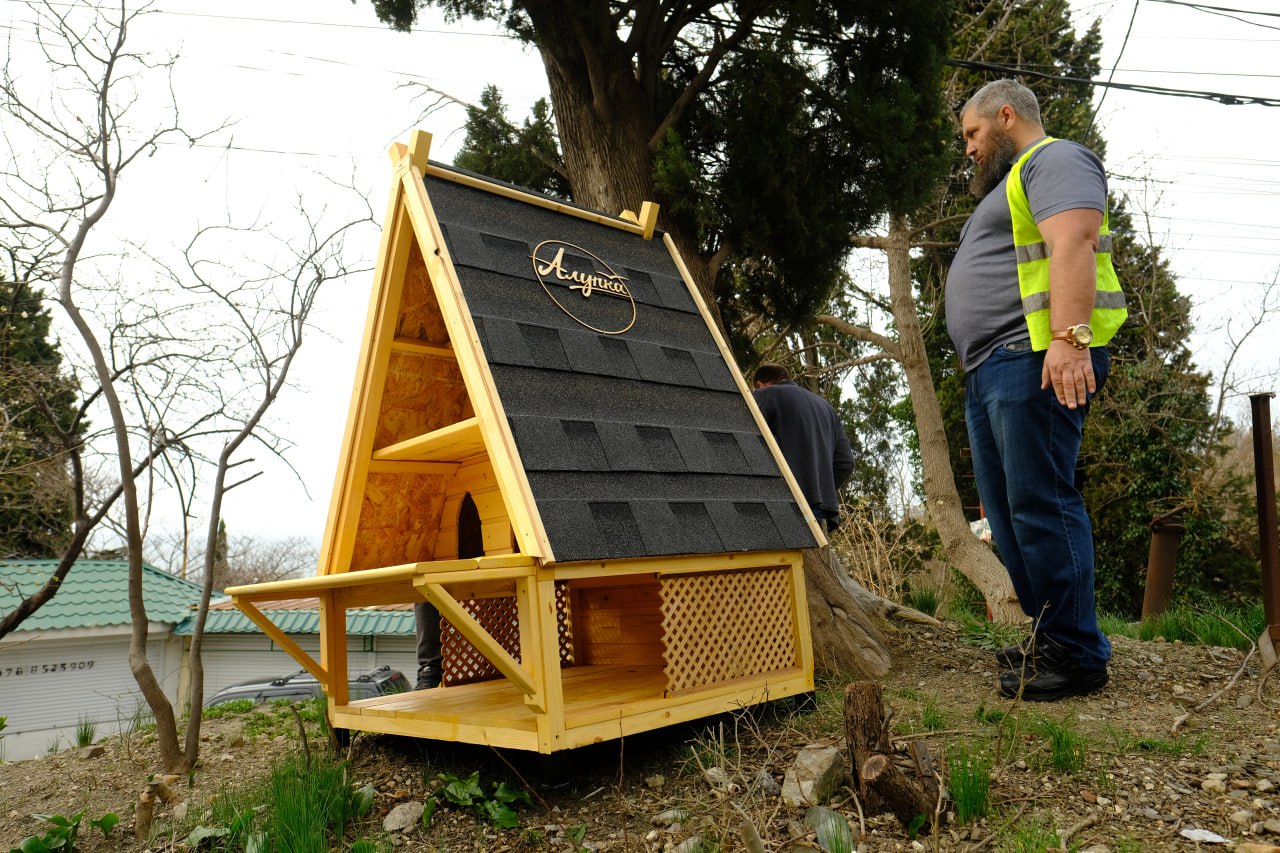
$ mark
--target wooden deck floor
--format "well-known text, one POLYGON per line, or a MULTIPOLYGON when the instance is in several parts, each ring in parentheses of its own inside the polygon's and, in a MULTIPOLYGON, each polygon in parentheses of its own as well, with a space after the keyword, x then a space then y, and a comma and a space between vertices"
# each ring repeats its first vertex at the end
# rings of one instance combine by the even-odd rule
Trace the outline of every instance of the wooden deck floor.
POLYGON ((471 684, 364 699, 331 709, 333 724, 340 728, 543 751, 572 748, 812 690, 812 680, 799 668, 752 676, 677 694, 666 694, 667 677, 661 666, 625 665, 570 666, 562 670, 564 709, 562 723, 546 715, 540 717, 527 707, 519 690, 505 678, 471 684))

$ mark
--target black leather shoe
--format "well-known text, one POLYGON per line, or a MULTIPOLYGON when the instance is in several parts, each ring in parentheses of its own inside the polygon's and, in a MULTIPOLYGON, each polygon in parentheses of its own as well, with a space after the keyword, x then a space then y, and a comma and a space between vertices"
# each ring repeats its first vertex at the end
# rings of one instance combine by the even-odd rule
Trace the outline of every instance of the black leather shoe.
POLYGON ((997 663, 1006 669, 1019 670, 1028 662, 1028 650, 1034 650, 1034 638, 1028 638, 1020 643, 1000 648, 993 654, 997 663))
POLYGON ((1066 698, 1091 694, 1105 687, 1108 682, 1108 673, 1106 669, 1094 670, 1085 670, 1070 666, 1052 669, 1042 661, 1036 668, 1030 666, 1003 673, 1000 677, 1000 693, 1007 698, 1021 698, 1027 701, 1042 702, 1055 701, 1066 698))
POLYGON ((440 686, 442 679, 442 674, 439 669, 431 668, 423 668, 418 672, 415 690, 433 689, 440 686))

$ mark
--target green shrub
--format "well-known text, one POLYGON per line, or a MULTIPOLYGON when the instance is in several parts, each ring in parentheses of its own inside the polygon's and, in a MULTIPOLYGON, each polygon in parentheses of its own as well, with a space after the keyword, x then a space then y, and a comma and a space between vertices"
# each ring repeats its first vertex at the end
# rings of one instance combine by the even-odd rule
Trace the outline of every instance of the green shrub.
POLYGON ((242 714, 252 710, 256 706, 254 700, 245 698, 228 701, 203 710, 202 719, 218 719, 242 714))
POLYGON ((96 739, 96 722, 91 718, 82 715, 77 722, 75 733, 75 738, 76 746, 81 748, 92 745, 96 739))

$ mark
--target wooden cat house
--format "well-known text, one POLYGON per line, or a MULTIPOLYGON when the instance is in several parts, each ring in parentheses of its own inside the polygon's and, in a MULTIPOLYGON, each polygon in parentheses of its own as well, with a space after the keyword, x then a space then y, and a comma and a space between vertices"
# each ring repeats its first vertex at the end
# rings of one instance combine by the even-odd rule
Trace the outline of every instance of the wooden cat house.
POLYGON ((334 727, 484 744, 550 753, 813 690, 812 657, 800 549, 826 544, 670 238, 655 230, 656 206, 614 218, 428 162, 429 135, 415 131, 408 146, 393 145, 394 181, 317 577, 230 588, 235 604, 324 685, 334 727), (442 614, 445 666, 443 687, 352 701, 347 693, 347 610, 427 599, 442 614), (259 602, 319 597, 322 651, 318 661, 291 641, 257 606, 259 602))

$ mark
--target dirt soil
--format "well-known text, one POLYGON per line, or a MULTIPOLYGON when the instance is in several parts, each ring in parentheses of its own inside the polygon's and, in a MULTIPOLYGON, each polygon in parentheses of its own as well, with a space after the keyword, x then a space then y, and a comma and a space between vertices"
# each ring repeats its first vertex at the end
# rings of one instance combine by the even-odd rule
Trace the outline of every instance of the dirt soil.
MULTIPOLYGON (((827 804, 847 818, 862 850, 1055 850, 1036 832, 1067 832, 1066 848, 1086 851, 1279 850, 1280 812, 1280 677, 1271 677, 1260 699, 1258 657, 1234 650, 1116 639, 1109 686, 1098 695, 1048 704, 1021 704, 998 698, 995 687, 998 671, 989 651, 963 642, 957 626, 899 628, 895 671, 882 681, 897 746, 923 740, 936 757, 964 742, 1005 748, 993 767, 989 815, 967 824, 945 821, 935 833, 914 840, 891 815, 859 815, 859 802, 846 785, 827 804), (1052 769, 1045 720, 1083 736, 1084 767, 1071 773, 1052 769), (1205 830, 1227 840, 1216 845, 1186 838, 1183 830, 1205 830), (1192 709, 1225 688, 1225 692, 1201 711, 1192 709)), ((805 744, 843 746, 843 683, 827 683, 818 692, 816 710, 778 702, 767 712, 724 716, 699 727, 673 728, 565 755, 552 764, 481 748, 358 734, 348 749, 355 784, 373 783, 377 792, 372 818, 359 835, 407 850, 484 851, 546 850, 629 851, 694 850, 689 838, 702 837, 706 850, 748 850, 740 827, 749 819, 770 851, 815 849, 816 839, 803 823, 805 808, 786 808, 772 788, 805 744), (484 780, 506 779, 532 788, 535 806, 520 809, 521 828, 501 831, 464 812, 440 808, 430 828, 387 833, 381 819, 397 805, 423 801, 438 773, 468 774, 476 769, 484 780), (688 813, 682 820, 658 816, 674 808, 688 813)), ((82 850, 177 850, 220 789, 262 780, 272 764, 301 750, 297 734, 246 735, 247 714, 205 723, 200 765, 180 790, 186 804, 160 811, 148 842, 133 839, 134 804, 149 775, 159 771, 154 747, 144 735, 109 739, 98 757, 82 757, 77 751, 0 766, 0 851, 41 830, 31 814, 118 813, 123 822, 108 841, 86 824, 79 839, 82 850)))

